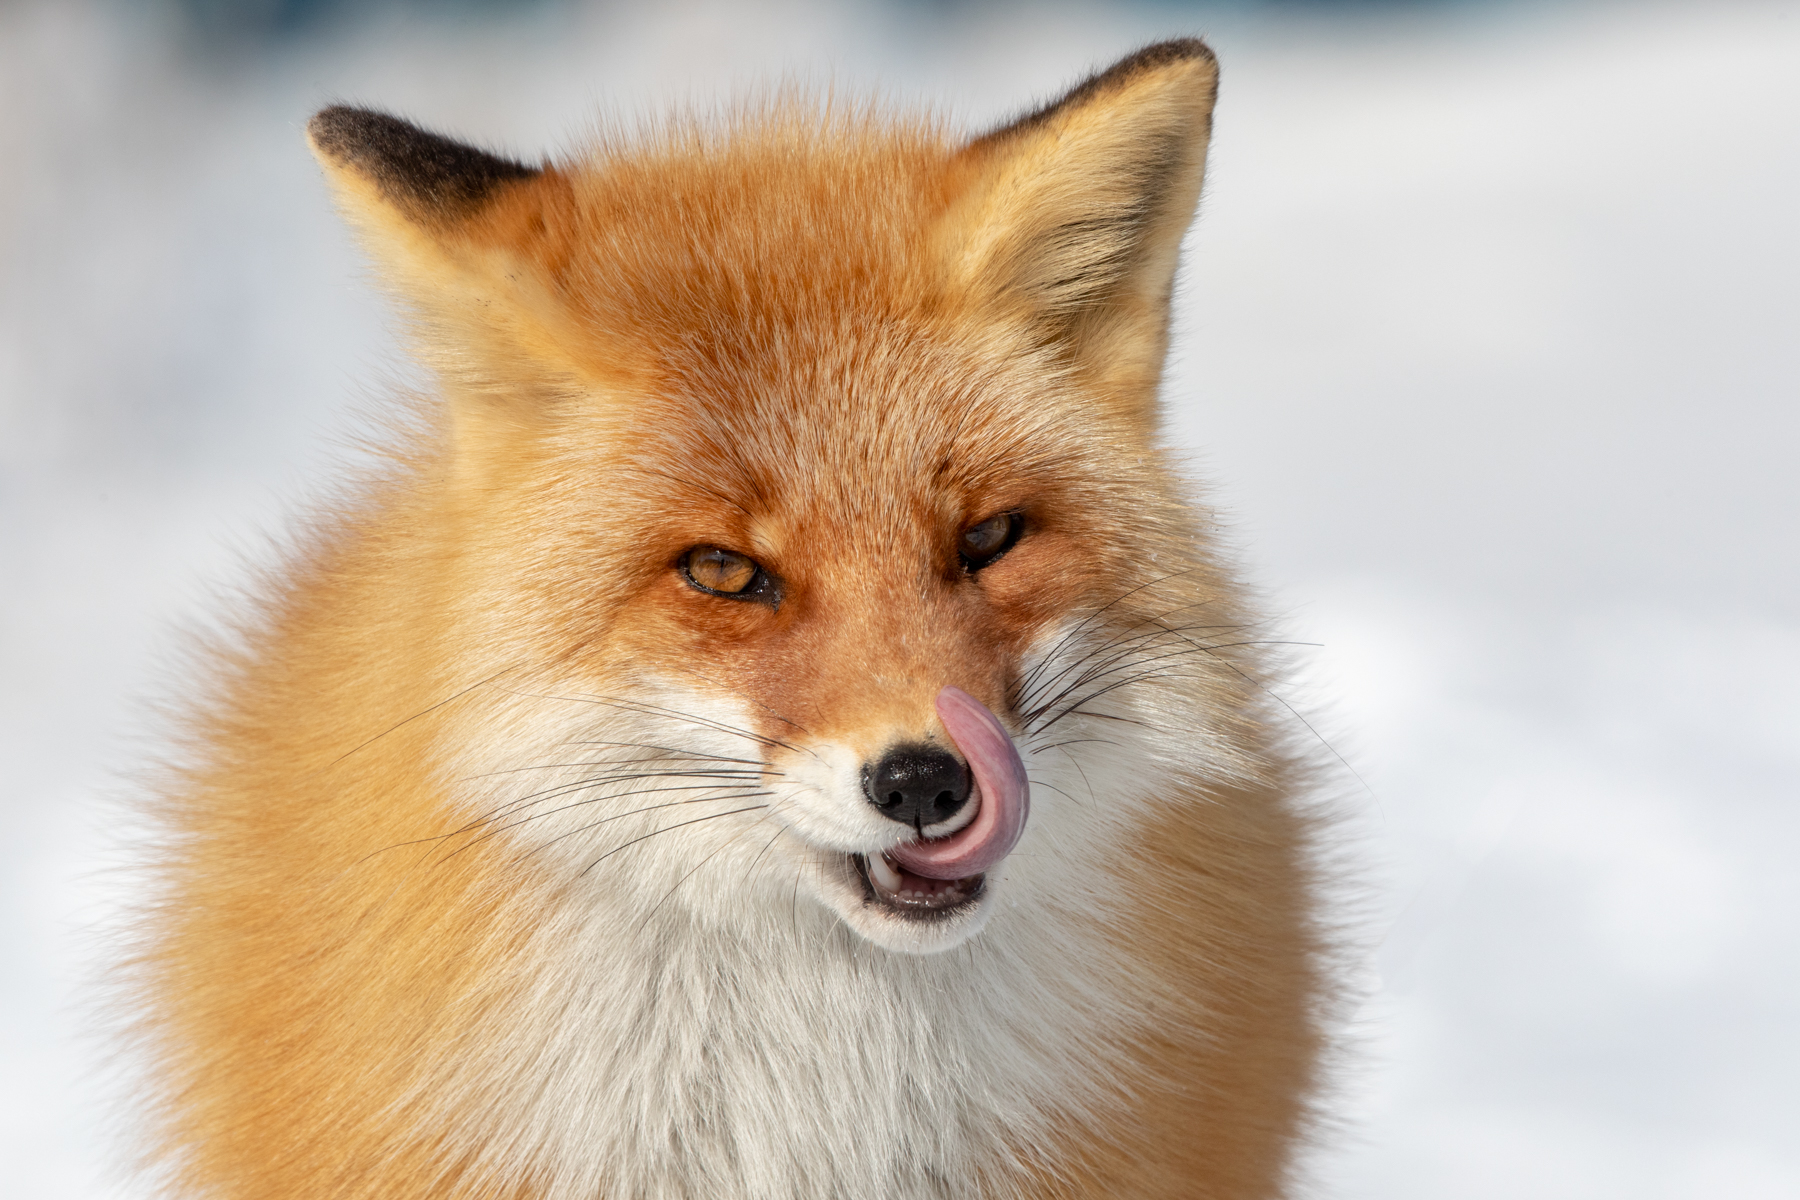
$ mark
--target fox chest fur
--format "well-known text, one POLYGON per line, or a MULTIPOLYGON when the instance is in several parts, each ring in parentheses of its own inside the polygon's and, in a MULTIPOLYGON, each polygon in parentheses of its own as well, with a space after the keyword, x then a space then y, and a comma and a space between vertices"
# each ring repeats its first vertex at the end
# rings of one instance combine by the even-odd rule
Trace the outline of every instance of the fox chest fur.
POLYGON ((159 893, 140 970, 160 1094, 155 1161, 177 1193, 226 1197, 1261 1197, 1281 1195, 1312 1083, 1318 992, 1299 769, 1271 716, 1259 632, 1158 441, 1157 403, 1177 252, 1200 190, 1216 72, 1199 42, 1145 49, 1013 124, 969 142, 923 120, 786 101, 530 168, 362 109, 328 108, 308 127, 316 154, 405 307, 440 392, 414 405, 386 470, 361 482, 309 533, 192 716, 192 753, 165 791, 159 893))

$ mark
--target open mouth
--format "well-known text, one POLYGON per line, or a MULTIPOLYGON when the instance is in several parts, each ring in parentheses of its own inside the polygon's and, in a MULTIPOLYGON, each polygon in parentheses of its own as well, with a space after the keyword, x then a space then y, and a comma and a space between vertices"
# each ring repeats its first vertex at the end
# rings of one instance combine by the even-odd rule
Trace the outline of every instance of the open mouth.
POLYGON ((865 887, 865 902, 879 905, 890 914, 914 919, 946 917, 975 904, 984 892, 986 873, 1010 852, 1024 829, 1029 810, 1029 787, 1016 746, 996 717, 972 695, 948 685, 937 696, 936 707, 948 734, 967 759, 974 779, 971 800, 976 813, 965 826, 946 836, 899 844, 885 851, 851 856, 865 887))
POLYGON ((1019 840, 1029 815, 1029 784, 1017 749, 1003 724, 974 697, 953 686, 943 687, 935 702, 946 733, 968 763, 973 782, 968 801, 974 812, 964 825, 937 836, 924 836, 925 829, 914 830, 915 838, 882 848, 816 850, 830 905, 850 927, 875 944, 901 953, 938 954, 979 933, 995 907, 996 890, 1007 886, 1004 875, 996 873, 1019 840))
POLYGON ((852 855, 852 861, 865 887, 865 900, 881 905, 894 915, 912 919, 931 919, 949 915, 979 899, 985 884, 985 872, 957 879, 935 879, 916 874, 897 863, 886 852, 872 855, 852 855))

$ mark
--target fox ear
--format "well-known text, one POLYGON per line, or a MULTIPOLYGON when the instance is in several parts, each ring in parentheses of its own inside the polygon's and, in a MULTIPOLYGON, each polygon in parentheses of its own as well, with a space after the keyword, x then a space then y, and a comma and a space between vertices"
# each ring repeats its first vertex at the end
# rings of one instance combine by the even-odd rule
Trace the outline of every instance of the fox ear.
POLYGON ((533 168, 427 131, 395 117, 366 109, 337 106, 318 112, 307 125, 308 139, 346 213, 418 319, 416 348, 447 377, 460 379, 483 392, 494 392, 509 360, 545 346, 546 318, 554 313, 542 267, 560 256, 557 230, 568 227, 557 211, 568 200, 568 179, 553 167, 533 168))
POLYGON ((1084 81, 1061 99, 969 144, 959 154, 960 185, 940 228, 954 284, 981 303, 1011 309, 1028 319, 1045 342, 1057 344, 1081 367, 1130 391, 1155 386, 1166 346, 1169 299, 1180 241, 1192 218, 1200 192, 1217 80, 1215 57, 1201 41, 1189 39, 1154 44, 1084 81))
POLYGON ((350 201, 375 202, 413 223, 447 229, 477 212, 509 185, 539 177, 540 171, 427 131, 398 118, 376 111, 335 105, 319 112, 308 122, 307 133, 315 154, 350 201))

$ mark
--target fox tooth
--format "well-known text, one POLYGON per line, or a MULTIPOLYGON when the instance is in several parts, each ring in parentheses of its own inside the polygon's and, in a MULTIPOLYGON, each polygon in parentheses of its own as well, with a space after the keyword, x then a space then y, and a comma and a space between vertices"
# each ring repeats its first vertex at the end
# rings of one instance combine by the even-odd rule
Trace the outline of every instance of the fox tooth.
POLYGON ((891 894, 898 894, 903 886, 903 880, 901 875, 884 853, 877 853, 867 857, 870 879, 882 890, 891 894))

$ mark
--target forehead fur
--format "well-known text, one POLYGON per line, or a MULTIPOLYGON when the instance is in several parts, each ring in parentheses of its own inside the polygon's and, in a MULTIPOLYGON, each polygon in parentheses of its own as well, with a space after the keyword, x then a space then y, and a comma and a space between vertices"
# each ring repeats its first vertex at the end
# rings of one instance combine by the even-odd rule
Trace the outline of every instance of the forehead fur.
POLYGON ((1073 458, 1105 432, 1101 413, 1075 411, 1062 366, 1031 339, 1029 327, 970 313, 948 276, 939 246, 946 210, 963 172, 954 142, 932 121, 808 104, 791 98, 711 124, 693 119, 659 125, 638 138, 612 137, 556 171, 555 203, 540 207, 541 231, 519 247, 543 273, 570 318, 563 348, 596 378, 618 381, 588 400, 627 411, 594 414, 616 428, 611 444, 661 471, 678 462, 729 506, 755 511, 777 477, 789 507, 813 489, 831 493, 810 498, 858 513, 874 500, 932 491, 941 498, 1002 490, 1023 472, 1067 474, 1073 458), (617 439, 619 417, 633 433, 617 439), (896 475, 914 485, 896 492, 896 475))
POLYGON ((931 226, 944 210, 956 148, 932 121, 891 116, 869 108, 818 107, 792 96, 712 123, 693 118, 660 124, 634 139, 610 138, 567 167, 562 210, 546 219, 564 223, 546 266, 594 326, 638 333, 674 359, 686 352, 730 355, 729 336, 767 337, 851 313, 870 323, 919 314, 934 299, 927 244, 931 226))
POLYGON ((714 119, 680 117, 602 136, 582 152, 537 169, 500 159, 367 110, 327 109, 311 125, 315 150, 417 316, 418 346, 446 384, 452 462, 476 503, 518 484, 538 495, 555 479, 622 505, 628 495, 669 515, 737 514, 752 522, 776 507, 818 519, 883 516, 882 531, 900 533, 905 518, 934 541, 944 523, 1038 500, 1097 502, 1154 457, 1156 403, 1175 254, 1200 184, 1214 75, 1203 46, 1135 55, 1025 119, 971 142, 930 118, 788 93, 714 119), (445 190, 440 163, 475 163, 475 187, 445 190))

